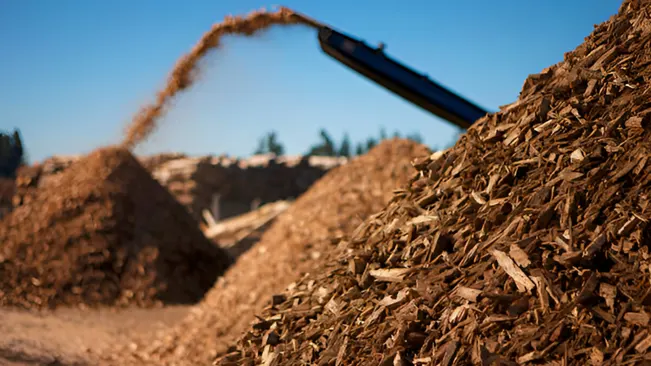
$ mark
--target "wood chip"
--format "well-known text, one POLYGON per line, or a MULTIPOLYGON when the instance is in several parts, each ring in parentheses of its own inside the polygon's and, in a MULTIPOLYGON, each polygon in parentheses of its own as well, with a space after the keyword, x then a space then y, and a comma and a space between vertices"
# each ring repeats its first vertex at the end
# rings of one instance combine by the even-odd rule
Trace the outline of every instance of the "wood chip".
POLYGON ((527 254, 516 244, 512 244, 510 247, 509 255, 513 258, 518 265, 523 268, 527 268, 531 263, 529 259, 527 254))
POLYGON ((478 297, 481 295, 482 291, 480 290, 470 288, 462 286, 459 286, 454 293, 455 295, 465 299, 471 302, 477 302, 478 297))
POLYGON ((393 268, 391 269, 378 269, 369 271, 369 274, 378 281, 393 282, 401 282, 406 274, 410 273, 412 269, 404 268, 393 268))
POLYGON ((495 258, 500 266, 515 282, 520 292, 524 292, 529 291, 535 288, 535 284, 527 276, 515 263, 507 254, 498 250, 491 250, 490 252, 495 258))
POLYGON ((648 314, 646 313, 633 312, 629 312, 624 315, 624 319, 629 323, 645 327, 648 326, 649 322, 650 319, 648 314))

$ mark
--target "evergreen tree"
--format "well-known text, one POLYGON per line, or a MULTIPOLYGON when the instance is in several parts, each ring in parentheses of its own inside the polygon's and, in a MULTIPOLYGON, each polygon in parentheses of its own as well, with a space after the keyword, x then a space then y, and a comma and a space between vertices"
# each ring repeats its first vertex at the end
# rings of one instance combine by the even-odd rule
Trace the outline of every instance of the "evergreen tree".
POLYGON ((277 135, 275 131, 271 131, 267 136, 267 143, 268 151, 275 154, 276 156, 280 156, 284 154, 284 146, 277 141, 277 135))
POLYGON ((321 139, 321 143, 316 145, 312 146, 307 154, 309 156, 336 156, 337 152, 336 148, 332 139, 325 129, 321 129, 319 133, 321 139))
POLYGON ((365 151, 364 147, 362 143, 358 143, 356 147, 356 155, 362 155, 366 152, 365 151))
POLYGON ((20 133, 18 129, 16 129, 13 134, 14 152, 16 159, 18 159, 18 165, 26 165, 27 163, 27 157, 24 147, 23 149, 23 145, 20 133))
POLYGON ((267 151, 267 140, 265 137, 261 137, 258 142, 258 146, 254 152, 255 155, 264 154, 265 154, 265 151, 267 151))
POLYGON ((380 141, 386 140, 388 137, 386 131, 384 127, 383 126, 380 130, 380 141))
POLYGON ((0 177, 15 177, 16 170, 22 165, 26 163, 25 154, 23 144, 18 130, 15 130, 12 134, 4 133, 0 133, 0 177))
POLYGON ((346 133, 342 141, 339 151, 339 156, 348 157, 350 157, 351 153, 351 144, 350 139, 347 133, 346 133))
POLYGON ((336 152, 335 145, 332 139, 325 129, 321 129, 320 134, 323 141, 324 155, 329 156, 335 156, 336 152))
POLYGON ((260 138, 258 142, 258 146, 254 152, 254 154, 263 154, 272 153, 278 156, 283 155, 285 151, 284 147, 278 140, 276 131, 271 131, 264 136, 260 138))
POLYGON ((370 136, 367 140, 366 145, 366 150, 367 152, 371 150, 371 149, 377 145, 377 141, 371 137, 370 136))

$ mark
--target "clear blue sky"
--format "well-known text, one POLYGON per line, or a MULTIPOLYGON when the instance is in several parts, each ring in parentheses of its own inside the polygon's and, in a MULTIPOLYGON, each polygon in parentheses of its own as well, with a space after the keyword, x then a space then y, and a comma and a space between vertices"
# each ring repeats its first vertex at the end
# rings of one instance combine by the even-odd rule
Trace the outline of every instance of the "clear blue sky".
MULTIPOLYGON (((119 142, 123 129, 140 105, 151 100, 179 56, 187 52, 203 33, 227 14, 247 13, 251 10, 275 4, 256 0, 198 0, 194 1, 144 0, 57 0, 0 0, 0 129, 20 128, 32 162, 54 154, 84 153, 100 145, 119 142)), ((381 126, 404 133, 420 131, 430 146, 446 146, 457 130, 361 77, 320 52, 314 31, 295 28, 274 30, 254 39, 230 38, 204 62, 203 80, 180 98, 155 135, 136 152, 178 151, 193 154, 213 154, 249 155, 255 147, 257 139, 267 130, 276 130, 290 154, 304 153, 318 138, 318 129, 325 126, 338 141, 346 130, 355 141, 377 133, 381 126)), ((287 0, 284 4, 373 44, 386 42, 388 54, 491 110, 516 99, 526 76, 562 60, 563 54, 579 45, 595 26, 617 12, 620 0, 418 1, 311 1, 287 0)))

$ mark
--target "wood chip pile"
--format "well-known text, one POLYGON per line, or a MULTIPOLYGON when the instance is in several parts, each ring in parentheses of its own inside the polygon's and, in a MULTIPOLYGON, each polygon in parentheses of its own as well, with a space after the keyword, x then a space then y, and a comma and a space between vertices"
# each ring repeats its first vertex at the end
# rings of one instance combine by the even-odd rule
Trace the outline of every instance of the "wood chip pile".
POLYGON ((17 207, 21 205, 26 204, 33 200, 37 190, 57 180, 65 170, 82 157, 79 155, 62 156, 56 155, 48 158, 42 162, 27 166, 23 166, 19 168, 16 174, 16 187, 15 194, 13 198, 13 207, 17 207))
POLYGON ((182 206, 161 186, 148 173, 128 151, 114 148, 108 148, 95 151, 68 167, 54 183, 35 191, 33 200, 18 207, 0 222, 0 305, 28 308, 54 307, 60 305, 132 305, 149 306, 160 303, 181 303, 198 302, 230 263, 227 255, 204 237, 193 220, 182 206))
MULTIPOLYGON (((138 157, 139 162, 188 210, 196 222, 202 222, 202 210, 212 211, 214 195, 220 194, 220 220, 250 211, 253 202, 261 204, 298 197, 330 169, 346 163, 346 159, 330 157, 280 157, 261 155, 245 159, 238 159, 222 156, 189 157, 178 153, 164 153, 155 155, 138 157)), ((16 207, 32 201, 37 188, 42 188, 56 181, 67 168, 82 157, 78 156, 52 156, 41 163, 19 169, 16 181, 16 189, 12 207, 16 207)))
MULTIPOLYGON (((229 343, 234 342, 255 319, 255 314, 261 311, 267 301, 305 273, 314 270, 315 264, 321 262, 334 247, 332 239, 347 236, 369 215, 382 209, 391 197, 392 190, 405 184, 415 171, 410 162, 417 157, 427 156, 431 153, 425 146, 406 140, 396 139, 383 142, 366 154, 330 171, 304 194, 297 199, 293 205, 283 212, 262 236, 261 240, 239 258, 185 321, 168 334, 154 341, 146 339, 134 353, 137 359, 133 364, 144 364, 146 360, 156 364, 196 365, 208 364, 217 353, 225 350, 229 343)), ((120 351, 109 355, 118 357, 116 364, 126 364, 120 351)))
POLYGON ((651 207, 651 2, 625 1, 617 15, 595 29, 582 45, 565 56, 564 61, 528 78, 518 101, 479 121, 449 150, 417 162, 418 175, 402 190, 397 192, 391 204, 361 225, 350 240, 341 240, 337 258, 276 296, 247 333, 215 362, 221 365, 543 365, 600 365, 649 364, 651 360, 651 253, 651 207))
MULTIPOLYGON (((30 201, 36 189, 41 188, 54 181, 70 166, 83 157, 79 155, 67 155, 69 156, 54 155, 39 163, 28 166, 20 167, 17 172, 16 181, 16 191, 13 200, 13 206, 19 206, 30 201)), ((165 153, 148 156, 137 157, 142 166, 148 171, 153 171, 161 165, 170 160, 184 158, 185 155, 178 153, 165 153)))

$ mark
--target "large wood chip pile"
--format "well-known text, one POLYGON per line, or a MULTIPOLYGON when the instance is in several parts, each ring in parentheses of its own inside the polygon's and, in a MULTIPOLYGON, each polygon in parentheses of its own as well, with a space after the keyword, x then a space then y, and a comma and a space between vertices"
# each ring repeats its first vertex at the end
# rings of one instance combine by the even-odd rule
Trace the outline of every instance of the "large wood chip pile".
MULTIPOLYGON (((269 229, 263 234, 261 240, 239 258, 184 322, 170 332, 154 340, 145 339, 132 354, 136 359, 132 364, 143 364, 148 361, 153 364, 190 365, 209 364, 215 354, 222 352, 244 332, 273 295, 279 293, 290 283, 315 270, 316 266, 334 250, 333 238, 346 237, 370 215, 382 209, 392 196, 392 190, 405 184, 415 171, 411 163, 417 157, 428 156, 431 152, 424 146, 408 140, 395 139, 382 142, 367 154, 352 160, 347 164, 331 170, 276 219, 269 229)), ((109 356, 116 365, 125 364, 125 352, 113 351, 109 356)))
POLYGON ((198 301, 230 263, 229 256, 205 238, 185 209, 159 184, 148 173, 128 151, 115 148, 104 148, 94 152, 72 164, 51 183, 33 191, 33 199, 19 206, 0 222, 0 305, 28 308, 54 307, 60 305, 135 305, 148 306, 160 303, 185 303, 198 301))
POLYGON ((388 207, 361 225, 351 239, 341 241, 335 259, 277 296, 238 343, 219 356, 218 365, 527 365, 600 365, 649 364, 651 360, 651 253, 651 206, 651 3, 647 1, 625 1, 618 14, 597 28, 578 49, 565 55, 564 61, 528 78, 518 101, 478 121, 452 149, 417 162, 418 176, 396 196, 388 207))

